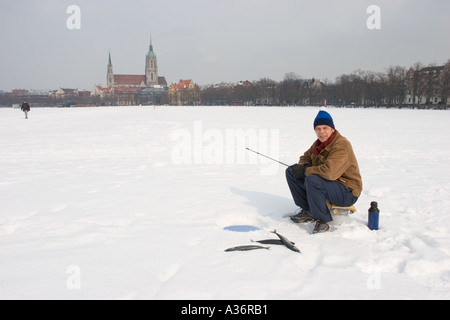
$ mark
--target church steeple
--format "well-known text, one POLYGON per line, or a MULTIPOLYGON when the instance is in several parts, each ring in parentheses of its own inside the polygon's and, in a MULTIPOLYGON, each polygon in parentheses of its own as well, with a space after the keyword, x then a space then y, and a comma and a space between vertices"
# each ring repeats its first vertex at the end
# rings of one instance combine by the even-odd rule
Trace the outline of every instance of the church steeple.
POLYGON ((114 87, 114 77, 113 68, 111 60, 111 55, 109 51, 109 56, 107 70, 107 87, 109 88, 114 87))
POLYGON ((156 55, 153 50, 152 40, 150 38, 150 42, 149 51, 147 55, 148 58, 156 59, 156 55))
POLYGON ((150 37, 150 42, 149 51, 146 56, 146 73, 145 71, 146 79, 146 87, 150 87, 158 85, 158 74, 157 59, 156 55, 153 50, 152 40, 150 37))

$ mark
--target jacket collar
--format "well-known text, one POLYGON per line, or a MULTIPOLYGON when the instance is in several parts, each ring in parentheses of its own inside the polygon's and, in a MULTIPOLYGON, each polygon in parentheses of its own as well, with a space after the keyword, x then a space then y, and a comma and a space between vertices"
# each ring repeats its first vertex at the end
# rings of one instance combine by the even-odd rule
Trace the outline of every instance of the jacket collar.
POLYGON ((322 143, 318 138, 314 144, 314 147, 312 151, 313 154, 317 155, 334 141, 337 135, 339 134, 337 130, 335 130, 331 136, 324 142, 322 143))

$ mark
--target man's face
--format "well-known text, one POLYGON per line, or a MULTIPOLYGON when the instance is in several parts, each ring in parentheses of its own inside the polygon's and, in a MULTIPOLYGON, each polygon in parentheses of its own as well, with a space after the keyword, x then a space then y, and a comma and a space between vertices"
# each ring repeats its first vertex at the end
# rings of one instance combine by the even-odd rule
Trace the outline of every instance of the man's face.
POLYGON ((318 138, 320 142, 324 142, 332 135, 335 130, 332 128, 326 125, 320 125, 315 127, 315 131, 318 138))

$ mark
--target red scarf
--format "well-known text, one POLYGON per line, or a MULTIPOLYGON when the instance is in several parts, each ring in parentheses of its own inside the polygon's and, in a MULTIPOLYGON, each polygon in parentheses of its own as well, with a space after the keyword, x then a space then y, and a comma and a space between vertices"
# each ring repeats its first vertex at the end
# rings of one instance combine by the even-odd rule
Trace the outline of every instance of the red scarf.
POLYGON ((321 143, 319 139, 315 142, 314 148, 312 151, 313 154, 317 155, 329 145, 332 143, 335 138, 337 134, 337 131, 334 131, 332 134, 325 142, 321 143))

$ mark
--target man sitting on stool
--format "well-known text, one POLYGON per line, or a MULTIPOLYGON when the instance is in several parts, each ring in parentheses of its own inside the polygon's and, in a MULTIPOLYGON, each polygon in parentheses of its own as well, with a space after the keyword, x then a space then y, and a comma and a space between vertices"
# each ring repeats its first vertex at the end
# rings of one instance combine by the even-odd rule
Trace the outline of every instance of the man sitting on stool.
POLYGON ((328 231, 330 227, 328 222, 333 221, 327 205, 327 200, 332 204, 343 207, 349 207, 356 203, 362 191, 362 181, 357 160, 355 156, 350 142, 336 130, 331 116, 327 111, 321 110, 314 121, 314 129, 318 139, 300 158, 299 163, 291 166, 286 170, 287 182, 296 205, 301 208, 301 212, 290 218, 297 223, 316 222, 313 233, 328 231))

